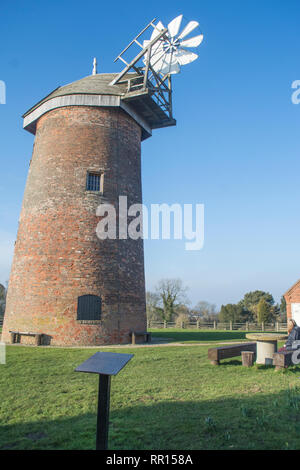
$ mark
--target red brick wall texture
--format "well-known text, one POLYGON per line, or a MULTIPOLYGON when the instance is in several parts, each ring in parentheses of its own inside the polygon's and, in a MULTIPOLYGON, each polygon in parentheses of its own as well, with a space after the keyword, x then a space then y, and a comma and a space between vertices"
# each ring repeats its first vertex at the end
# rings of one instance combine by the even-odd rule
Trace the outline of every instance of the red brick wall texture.
POLYGON ((294 303, 300 303, 300 280, 292 286, 284 295, 284 297, 286 301, 287 315, 287 319, 292 319, 292 313, 291 304, 294 303))
MULTIPOLYGON (((86 176, 88 171, 104 171, 104 201, 114 204, 117 209, 119 195, 128 196, 128 205, 142 202, 141 185, 141 129, 135 121, 119 108, 101 108, 78 106, 72 106, 51 110, 38 120, 35 142, 25 191, 9 285, 2 340, 10 343, 9 330, 38 332, 45 334, 46 343, 53 345, 103 345, 129 342, 129 331, 146 331, 145 290, 143 240, 99 240, 96 234, 96 226, 100 219, 96 215, 96 209, 103 199, 99 193, 86 192, 86 176), (86 294, 101 296, 102 302, 102 316, 99 324, 83 324, 77 321, 77 297, 86 294)), ((22 337, 21 342, 33 342, 34 338, 22 337)))

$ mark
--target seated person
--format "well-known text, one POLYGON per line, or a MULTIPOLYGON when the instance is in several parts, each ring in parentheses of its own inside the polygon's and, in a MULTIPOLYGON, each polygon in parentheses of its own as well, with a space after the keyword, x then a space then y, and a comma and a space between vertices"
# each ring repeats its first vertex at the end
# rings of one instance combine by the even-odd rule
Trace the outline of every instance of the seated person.
POLYGON ((289 319, 288 324, 288 338, 284 346, 277 351, 280 352, 288 350, 292 350, 292 345, 294 341, 300 340, 300 329, 297 325, 294 319, 289 319))

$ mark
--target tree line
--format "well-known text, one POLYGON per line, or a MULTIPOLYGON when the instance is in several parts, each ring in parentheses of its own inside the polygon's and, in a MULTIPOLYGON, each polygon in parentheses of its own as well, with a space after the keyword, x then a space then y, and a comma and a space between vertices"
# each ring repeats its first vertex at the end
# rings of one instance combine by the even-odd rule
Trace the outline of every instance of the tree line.
POLYGON ((6 298, 7 288, 0 283, 0 318, 4 316, 5 307, 6 303, 6 298))
MULTIPOLYGON (((280 304, 275 304, 274 298, 270 293, 258 290, 246 293, 243 298, 236 304, 232 304, 222 305, 220 311, 217 310, 216 305, 205 301, 199 301, 195 306, 191 307, 187 294, 188 288, 184 286, 181 279, 162 279, 157 285, 154 292, 147 291, 146 296, 146 301, 147 317, 148 321, 161 321, 181 323, 183 321, 199 320, 203 322, 207 322, 218 321, 222 323, 227 323, 231 321, 235 323, 243 323, 247 322, 262 323, 262 322, 269 323, 277 321, 282 322, 286 322, 286 305, 285 300, 282 296, 280 304)), ((0 317, 3 317, 5 309, 7 288, 0 283, 0 317)))
POLYGON ((274 298, 270 293, 258 290, 246 293, 243 298, 237 304, 232 304, 222 305, 220 311, 217 310, 216 305, 205 301, 199 301, 194 307, 190 307, 190 302, 187 296, 187 287, 185 287, 180 279, 164 279, 159 281, 154 291, 146 293, 147 317, 148 321, 162 321, 179 323, 183 321, 199 320, 203 322, 207 322, 218 321, 224 323, 230 322, 239 323, 252 322, 256 323, 286 322, 286 304, 283 296, 280 304, 275 304, 274 298))

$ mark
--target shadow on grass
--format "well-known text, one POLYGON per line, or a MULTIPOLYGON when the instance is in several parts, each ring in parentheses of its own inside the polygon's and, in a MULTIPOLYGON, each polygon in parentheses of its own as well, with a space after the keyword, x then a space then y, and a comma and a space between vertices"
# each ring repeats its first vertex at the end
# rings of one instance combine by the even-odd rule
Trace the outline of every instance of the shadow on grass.
MULTIPOLYGON (((238 398, 232 398, 185 402, 183 393, 176 401, 154 402, 142 403, 111 411, 109 448, 123 450, 166 450, 237 449, 299 449, 300 414, 300 388, 293 391, 289 390, 274 394, 264 394, 258 393, 238 398)), ((44 420, 0 426, 0 449, 93 449, 95 444, 96 414, 88 413, 54 420, 44 420)))
POLYGON ((241 366, 242 362, 241 360, 231 359, 229 359, 224 361, 224 360, 220 362, 219 366, 216 367, 229 366, 241 366))
POLYGON ((178 331, 170 329, 168 330, 154 330, 153 328, 152 333, 153 338, 161 338, 168 339, 174 342, 202 342, 227 341, 244 340, 251 341, 246 339, 246 334, 251 332, 235 331, 221 331, 215 330, 211 331, 193 330, 182 330, 178 331))

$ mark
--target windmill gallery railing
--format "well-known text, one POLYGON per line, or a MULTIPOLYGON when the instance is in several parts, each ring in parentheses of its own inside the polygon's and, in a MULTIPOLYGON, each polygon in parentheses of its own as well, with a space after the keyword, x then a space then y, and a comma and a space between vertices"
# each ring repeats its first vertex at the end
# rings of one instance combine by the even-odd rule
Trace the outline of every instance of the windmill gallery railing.
POLYGON ((224 323, 216 321, 212 322, 194 321, 166 322, 160 321, 156 321, 148 320, 147 324, 148 328, 159 329, 170 328, 193 329, 211 330, 246 331, 266 331, 287 332, 287 323, 276 322, 270 323, 258 323, 248 322, 240 323, 230 322, 224 323))
POLYGON ((171 77, 169 73, 163 74, 155 71, 155 59, 153 59, 158 49, 157 43, 165 38, 168 32, 168 28, 159 29, 154 23, 157 19, 153 19, 130 43, 118 56, 115 61, 120 60, 127 66, 112 80, 111 85, 122 84, 127 84, 127 91, 122 99, 127 100, 131 100, 140 96, 142 92, 148 93, 155 102, 171 121, 173 121, 172 108, 172 90, 171 77), (125 60, 124 55, 133 45, 138 45, 142 50, 134 59, 129 62, 125 60), (149 41, 143 41, 148 45, 141 44, 140 37, 151 27, 155 30, 155 36, 149 41))

